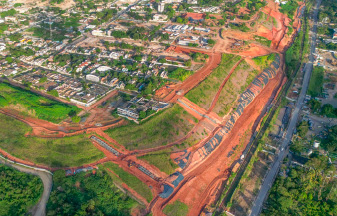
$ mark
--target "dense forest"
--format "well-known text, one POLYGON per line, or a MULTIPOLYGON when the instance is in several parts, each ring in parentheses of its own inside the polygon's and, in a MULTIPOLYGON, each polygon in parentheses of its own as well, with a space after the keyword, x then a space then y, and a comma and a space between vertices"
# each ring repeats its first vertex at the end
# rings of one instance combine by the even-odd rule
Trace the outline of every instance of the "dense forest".
POLYGON ((23 173, 11 168, 4 165, 0 164, 0 215, 8 216, 11 215, 25 215, 30 209, 33 206, 37 203, 43 191, 43 186, 42 182, 39 177, 23 173))
POLYGON ((335 169, 334 165, 329 163, 328 158, 324 156, 313 155, 310 160, 306 163, 304 167, 299 167, 291 168, 286 176, 279 176, 276 180, 272 188, 264 209, 261 215, 264 216, 270 216, 297 215, 301 216, 312 215, 337 215, 337 201, 336 178, 330 178, 335 175, 335 169))
POLYGON ((71 176, 65 177, 65 171, 61 170, 55 172, 53 178, 53 188, 47 207, 47 215, 67 215, 71 216, 74 215, 115 215, 113 216, 129 215, 132 208, 136 206, 136 202, 121 192, 115 187, 110 176, 104 172, 106 171, 97 170, 96 174, 81 173, 71 176))

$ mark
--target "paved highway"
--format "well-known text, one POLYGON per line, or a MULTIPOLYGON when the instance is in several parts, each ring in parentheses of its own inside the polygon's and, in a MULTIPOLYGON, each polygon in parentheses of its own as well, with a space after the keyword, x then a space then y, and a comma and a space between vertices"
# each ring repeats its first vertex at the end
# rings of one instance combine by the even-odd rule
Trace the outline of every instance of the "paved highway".
POLYGON ((291 118, 289 126, 285 137, 280 147, 280 152, 276 160, 275 160, 262 185, 258 195, 252 207, 250 216, 255 216, 259 215, 262 209, 263 204, 275 178, 278 173, 279 168, 284 158, 288 153, 288 147, 292 137, 295 127, 296 129, 297 120, 305 98, 309 83, 313 67, 313 62, 314 60, 313 53, 315 53, 315 49, 317 33, 317 20, 318 10, 322 0, 317 0, 315 9, 314 10, 314 25, 312 31, 311 49, 310 50, 309 63, 307 63, 305 69, 305 73, 302 86, 302 89, 291 118))
POLYGON ((1 157, 0 158, 0 164, 4 164, 8 166, 16 169, 22 172, 24 172, 30 174, 39 176, 43 183, 44 189, 41 197, 39 201, 32 209, 32 214, 35 216, 42 216, 46 215, 46 205, 48 201, 52 187, 52 175, 47 171, 41 171, 41 169, 36 169, 28 167, 21 166, 13 163, 11 163, 1 157))

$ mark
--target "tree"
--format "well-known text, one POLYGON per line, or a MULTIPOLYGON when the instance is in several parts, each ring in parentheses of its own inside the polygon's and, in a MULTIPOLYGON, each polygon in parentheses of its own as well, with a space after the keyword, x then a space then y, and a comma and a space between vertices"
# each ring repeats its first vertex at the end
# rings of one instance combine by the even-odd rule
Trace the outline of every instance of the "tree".
POLYGON ((326 116, 329 117, 335 116, 334 111, 334 107, 330 104, 326 104, 324 105, 323 105, 321 113, 326 116))
POLYGON ((4 59, 8 62, 6 63, 10 63, 9 64, 13 62, 13 58, 11 57, 7 57, 4 59))
POLYGON ((309 104, 310 108, 314 111, 312 112, 318 112, 321 108, 321 102, 317 100, 313 99, 312 98, 309 102, 309 104))
POLYGON ((208 39, 208 43, 209 45, 213 45, 217 42, 216 41, 212 39, 208 39))
POLYGON ((144 111, 140 111, 139 114, 139 118, 142 119, 146 118, 146 112, 144 111))
POLYGON ((307 121, 303 121, 298 125, 297 130, 297 131, 300 137, 304 138, 307 133, 309 129, 309 126, 307 121))

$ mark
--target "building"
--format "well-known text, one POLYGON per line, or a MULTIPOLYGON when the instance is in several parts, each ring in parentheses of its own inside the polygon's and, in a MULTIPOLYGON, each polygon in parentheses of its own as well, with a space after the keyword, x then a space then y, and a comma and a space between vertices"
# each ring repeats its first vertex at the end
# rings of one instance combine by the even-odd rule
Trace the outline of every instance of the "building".
POLYGON ((164 12, 165 3, 163 2, 162 2, 158 4, 158 12, 160 13, 164 12))
POLYGON ((163 14, 156 14, 154 15, 152 20, 156 22, 167 22, 168 16, 163 14))
POLYGON ((104 31, 100 30, 93 30, 92 33, 92 35, 97 36, 106 36, 106 33, 104 31))
POLYGON ((90 81, 96 82, 100 82, 100 77, 97 76, 92 74, 88 74, 87 76, 86 74, 86 79, 90 81))
POLYGON ((17 22, 17 18, 15 17, 10 16, 6 16, 5 19, 6 22, 10 21, 16 23, 17 22))
POLYGON ((124 108, 117 108, 117 113, 122 116, 129 117, 130 117, 137 120, 139 118, 139 114, 134 110, 126 108, 122 109, 124 108))

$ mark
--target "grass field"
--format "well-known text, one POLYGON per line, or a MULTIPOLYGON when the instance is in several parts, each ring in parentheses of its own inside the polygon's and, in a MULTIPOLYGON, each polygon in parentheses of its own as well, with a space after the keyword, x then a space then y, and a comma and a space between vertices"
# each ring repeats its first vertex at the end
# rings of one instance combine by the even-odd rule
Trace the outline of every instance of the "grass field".
POLYGON ((206 79, 193 89, 185 95, 192 102, 203 108, 208 109, 221 84, 226 77, 229 73, 231 68, 239 61, 241 57, 230 54, 223 54, 221 63, 220 64, 206 79))
POLYGON ((66 104, 46 98, 30 91, 16 87, 6 83, 0 83, 0 107, 8 107, 13 108, 19 111, 23 114, 49 121, 56 123, 58 123, 68 117, 72 112, 74 116, 81 110, 78 107, 66 104))
POLYGON ((322 92, 323 85, 324 79, 324 68, 322 67, 314 67, 309 84, 308 90, 308 94, 314 97, 319 96, 322 92))
POLYGON ((142 122, 139 125, 135 123, 130 123, 124 126, 109 129, 105 131, 108 135, 124 146, 128 149, 132 150, 137 149, 141 149, 150 148, 167 144, 185 136, 192 128, 194 126, 187 119, 194 121, 193 116, 189 114, 185 111, 178 105, 174 105, 173 107, 169 108, 142 122))
POLYGON ((125 171, 116 164, 112 163, 113 162, 109 162, 104 164, 101 166, 105 169, 109 169, 119 176, 118 177, 107 170, 107 171, 115 183, 119 183, 120 184, 124 183, 134 190, 143 197, 149 202, 151 201, 153 197, 151 191, 147 185, 140 180, 135 176, 125 171))
POLYGON ((174 203, 170 204, 167 205, 163 210, 164 214, 166 214, 168 216, 178 216, 187 215, 188 211, 189 210, 187 205, 178 200, 177 199, 174 203))
POLYGON ((158 152, 151 154, 145 155, 137 158, 144 160, 160 169, 162 171, 169 175, 173 173, 176 168, 178 168, 178 165, 174 163, 172 159, 170 158, 170 154, 164 151, 160 151, 162 152, 158 152))
POLYGON ((222 116, 226 115, 235 104, 240 94, 242 94, 244 91, 253 80, 258 73, 258 71, 253 69, 246 61, 242 61, 234 71, 221 92, 218 100, 215 106, 213 111, 222 117, 222 116))
POLYGON ((78 166, 96 161, 104 157, 104 154, 95 147, 90 141, 87 135, 80 135, 69 137, 65 137, 61 139, 49 139, 33 137, 25 137, 25 134, 31 130, 30 127, 23 123, 10 117, 0 114, 0 148, 19 158, 28 160, 38 164, 42 164, 53 167, 59 167, 78 166))
POLYGON ((252 59, 258 67, 260 67, 261 70, 265 70, 264 69, 269 67, 271 63, 275 60, 276 56, 275 52, 274 54, 273 52, 272 54, 261 56, 256 57, 252 59))
POLYGON ((271 43, 271 40, 268 40, 267 38, 255 35, 254 37, 255 41, 259 42, 260 43, 265 46, 270 47, 271 43))

